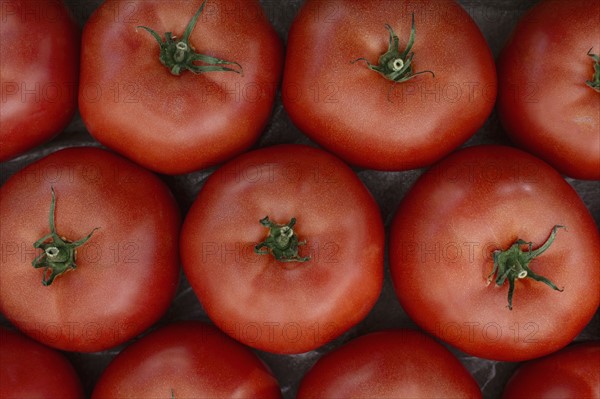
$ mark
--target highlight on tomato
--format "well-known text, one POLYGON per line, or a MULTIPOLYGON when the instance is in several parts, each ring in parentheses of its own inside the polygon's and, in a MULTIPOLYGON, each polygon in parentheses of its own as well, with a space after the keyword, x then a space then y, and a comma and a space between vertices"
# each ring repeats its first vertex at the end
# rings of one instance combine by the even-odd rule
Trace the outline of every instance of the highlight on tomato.
POLYGON ((242 343, 265 351, 277 353, 301 353, 315 349, 337 337, 361 321, 368 313, 379 297, 383 280, 384 230, 379 209, 371 194, 353 171, 339 159, 319 149, 301 145, 278 145, 248 152, 226 163, 208 178, 187 215, 181 232, 181 257, 185 274, 207 314, 219 328, 242 343))
POLYGON ((226 398, 257 398, 274 399, 281 398, 281 392, 277 380, 260 358, 246 347, 227 336, 211 325, 195 321, 188 321, 165 326, 152 332, 129 346, 116 356, 103 372, 96 384, 91 397, 95 399, 110 398, 226 398))
POLYGON ((266 125, 271 114, 283 63, 283 47, 280 39, 266 17, 258 0, 198 0, 194 1, 172 0, 110 0, 102 3, 86 23, 83 31, 79 99, 81 116, 92 136, 106 146, 151 170, 167 174, 182 174, 216 165, 244 151, 254 143, 266 125))
POLYGON ((2 252, 0 263, 0 312, 21 331, 44 344, 67 351, 95 352, 116 346, 140 334, 160 318, 169 306, 177 288, 179 277, 178 240, 180 221, 179 209, 169 189, 157 176, 124 159, 99 148, 70 148, 58 151, 30 164, 12 176, 0 189, 0 237, 2 252))
POLYGON ((510 147, 491 145, 465 148, 447 157, 422 175, 403 199, 392 222, 390 237, 390 266, 393 283, 402 308, 420 327, 471 355, 494 360, 517 361, 532 359, 557 351, 571 342, 591 320, 600 303, 600 235, 591 214, 574 189, 547 163, 523 151, 510 147))
POLYGON ((371 333, 358 337, 321 357, 302 379, 298 392, 297 399, 354 397, 369 398, 481 398, 482 394, 477 383, 461 363, 450 351, 430 337, 418 331, 403 329, 371 333))
POLYGON ((482 126, 493 109, 498 86, 493 56, 479 28, 468 14, 457 2, 449 0, 389 1, 308 0, 302 6, 291 27, 288 37, 282 92, 283 103, 294 124, 310 138, 351 164, 376 170, 407 170, 427 166, 442 158, 467 140, 482 126))

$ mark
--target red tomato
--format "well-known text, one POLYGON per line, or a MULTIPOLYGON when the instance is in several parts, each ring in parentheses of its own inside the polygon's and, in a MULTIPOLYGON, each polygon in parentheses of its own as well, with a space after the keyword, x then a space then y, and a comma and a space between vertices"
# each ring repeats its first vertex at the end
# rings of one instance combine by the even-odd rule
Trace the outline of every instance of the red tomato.
POLYGON ((79 398, 84 398, 84 393, 82 385, 74 368, 62 354, 21 335, 4 328, 0 327, 0 351, 1 355, 0 372, 0 398, 6 399, 13 398, 17 399, 26 398, 60 398, 64 399, 79 398))
POLYGON ((482 34, 470 16, 454 1, 444 0, 388 1, 308 0, 298 14, 289 33, 282 91, 284 105, 294 123, 309 137, 353 164, 374 169, 391 170, 407 170, 428 165, 439 159, 464 142, 480 128, 493 108, 496 95, 496 75, 493 57, 482 34), (369 68, 367 62, 376 66, 380 56, 387 52, 391 40, 389 29, 398 35, 399 46, 392 46, 396 52, 385 56, 384 66, 391 62, 391 74, 397 66, 410 64, 415 78, 404 82, 399 75, 396 82, 369 68), (411 32, 411 15, 414 16, 415 35, 414 46, 402 60, 411 32), (414 62, 409 64, 410 52, 414 53, 414 62))
POLYGON ((470 398, 482 398, 478 384, 458 360, 448 350, 431 338, 417 331, 405 330, 393 330, 364 335, 323 356, 304 377, 298 391, 297 399, 320 398, 470 398))
POLYGON ((534 358, 553 352, 567 345, 589 322, 600 303, 600 236, 591 215, 575 191, 557 172, 544 162, 520 150, 501 146, 481 146, 467 148, 448 157, 423 175, 403 200, 392 223, 390 242, 390 266, 394 285, 402 306, 409 316, 425 330, 475 356, 499 360, 516 361, 534 358))
POLYGON ((498 107, 501 120, 512 140, 521 147, 545 160, 562 173, 578 179, 600 180, 600 65, 596 65, 596 90, 585 83, 593 80, 595 62, 587 53, 600 54, 600 2, 593 0, 559 1, 541 1, 541 2, 522 18, 505 47, 498 61, 499 85, 498 107))
POLYGON ((600 399, 600 341, 572 345, 558 352, 543 358, 528 362, 519 367, 506 386, 503 395, 503 399, 516 399, 520 398, 535 399, 552 399, 577 398, 600 399))
POLYGON ((157 330, 128 347, 111 362, 99 379, 92 395, 92 399, 109 398, 256 398, 280 398, 281 394, 277 381, 261 360, 247 348, 228 337, 212 326, 198 322, 182 322, 157 330))
MULTIPOLYGON (((241 73, 229 71, 209 71, 198 74, 182 69, 178 77, 159 60, 159 45, 156 38, 141 26, 154 30, 164 42, 166 31, 184 40, 184 31, 204 1, 125 0, 111 1, 103 3, 90 18, 84 28, 81 79, 79 98, 81 115, 90 133, 103 144, 150 169, 169 174, 185 173, 216 164, 243 151, 255 141, 266 124, 271 113, 283 61, 281 41, 269 23, 256 0, 208 0, 189 38, 188 48, 199 53, 237 64, 220 64, 241 73)), ((197 65, 208 65, 199 60, 197 65)), ((167 52, 167 58, 176 56, 167 52)))
POLYGON ((166 311, 175 292, 179 278, 178 255, 178 233, 180 218, 176 203, 168 189, 157 177, 137 166, 104 150, 92 148, 75 148, 58 151, 28 166, 10 178, 0 189, 0 231, 2 255, 0 261, 0 312, 22 331, 45 344, 64 350, 77 351, 98 351, 120 344, 145 330, 166 311), (50 208, 54 202, 54 218, 50 208), (87 238, 83 244, 75 245, 87 238))
POLYGON ((249 152, 229 162, 209 177, 185 219, 181 236, 181 255, 185 274, 208 315, 223 331, 245 344, 267 351, 279 353, 299 353, 314 349, 336 337, 363 319, 375 303, 382 287, 383 271, 384 229, 377 204, 353 171, 338 159, 318 149, 296 145, 281 145, 249 152))
POLYGON ((79 72, 79 31, 61 0, 2 0, 0 28, 0 57, 2 61, 0 68, 1 94, 0 129, 0 161, 6 161, 32 148, 49 140, 63 129, 70 122, 77 107, 77 84, 79 72))

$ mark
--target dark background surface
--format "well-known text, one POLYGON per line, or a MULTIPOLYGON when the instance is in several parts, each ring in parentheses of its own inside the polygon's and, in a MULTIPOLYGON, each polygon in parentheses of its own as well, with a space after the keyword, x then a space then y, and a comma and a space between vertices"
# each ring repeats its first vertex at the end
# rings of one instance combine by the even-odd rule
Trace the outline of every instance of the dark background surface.
MULTIPOLYGON (((294 355, 276 355, 257 351, 258 355, 269 365, 279 380, 285 398, 293 398, 299 382, 304 374, 321 355, 355 337, 370 332, 388 328, 407 327, 416 327, 405 314, 397 301, 390 279, 386 254, 386 278, 379 301, 365 320, 342 336, 321 348, 304 354, 294 355)), ((520 16, 535 4, 535 0, 505 0, 475 1, 461 0, 461 4, 479 26, 488 42, 494 55, 497 56, 520 16)), ((403 172, 381 172, 356 168, 356 172, 372 193, 379 204, 387 230, 397 207, 404 195, 423 170, 415 170, 403 172)), ((70 125, 53 141, 13 160, 0 165, 0 183, 4 183, 9 176, 33 161, 64 147, 87 145, 99 146, 86 130, 80 116, 76 115, 70 125)), ((499 396, 504 385, 518 364, 492 361, 469 356, 449 347, 474 376, 482 389, 485 398, 495 398, 499 396)), ((315 145, 292 124, 283 107, 279 92, 271 120, 254 148, 283 143, 299 143, 315 145)), ((208 320, 201 306, 182 274, 179 290, 168 312, 155 327, 179 320, 208 320)), ((67 353, 83 380, 87 391, 91 392, 95 382, 108 363, 125 345, 110 350, 90 354, 67 353)), ((214 169, 178 176, 162 176, 175 195, 184 214, 191 204, 206 178, 214 169)), ((261 0, 264 9, 284 42, 293 19, 304 0, 261 0)), ((487 143, 510 144, 494 110, 483 127, 463 146, 487 143)), ((600 224, 600 183, 567 179, 580 195, 592 213, 597 224, 600 224)), ((81 27, 101 2, 99 0, 65 0, 81 27)), ((600 318, 598 311, 593 320, 575 341, 582 341, 600 338, 600 318)), ((4 318, 0 318, 1 324, 8 325, 4 318)))

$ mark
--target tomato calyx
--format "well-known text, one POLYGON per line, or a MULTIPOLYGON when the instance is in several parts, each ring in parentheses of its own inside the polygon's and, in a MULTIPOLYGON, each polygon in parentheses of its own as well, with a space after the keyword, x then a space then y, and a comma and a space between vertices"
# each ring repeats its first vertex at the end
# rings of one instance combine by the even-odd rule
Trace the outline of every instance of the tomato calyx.
POLYGON ((242 68, 240 64, 234 61, 228 61, 203 54, 196 53, 189 42, 189 38, 196 24, 198 19, 204 8, 207 0, 204 0, 199 9, 190 21, 184 32, 182 39, 177 42, 175 36, 170 32, 166 32, 164 41, 157 32, 150 28, 145 26, 137 26, 147 31, 157 40, 160 48, 160 62, 169 69, 172 74, 178 76, 184 71, 188 70, 196 74, 219 71, 228 72, 242 73, 242 68), (239 70, 224 65, 237 66, 239 70), (204 65, 198 65, 194 62, 199 62, 204 65))
POLYGON ((400 52, 399 45, 399 38, 395 33, 393 29, 389 24, 385 24, 385 28, 389 31, 389 41, 388 50, 380 56, 377 65, 371 64, 366 58, 362 57, 351 62, 365 61, 367 65, 370 69, 379 73, 387 79, 397 83, 408 81, 418 75, 425 73, 429 73, 435 78, 434 71, 428 70, 413 72, 412 61, 415 53, 411 51, 414 44, 416 34, 415 25, 414 12, 412 15, 412 24, 410 36, 406 47, 403 52, 400 52))
POLYGON ((544 244, 535 250, 532 250, 532 243, 519 239, 506 250, 495 250, 493 253, 494 267, 488 278, 488 285, 495 273, 496 275, 496 286, 502 286, 507 279, 509 284, 508 301, 508 308, 512 311, 512 302, 515 284, 515 280, 519 279, 528 278, 544 283, 555 290, 562 292, 554 283, 545 277, 535 274, 529 267, 529 263, 548 249, 554 240, 558 229, 565 227, 560 225, 555 225, 549 237, 544 244), (524 244, 528 246, 527 252, 521 249, 524 244))
POLYGON ((296 218, 292 218, 288 224, 281 225, 273 222, 267 216, 259 222, 270 230, 266 239, 255 246, 254 250, 256 254, 263 255, 272 254, 276 260, 282 262, 305 262, 310 260, 310 256, 304 257, 300 257, 298 253, 299 247, 306 244, 306 240, 299 241, 298 237, 292 228, 296 223, 296 218))
POLYGON ((586 81, 586 84, 590 87, 598 92, 600 92, 600 56, 596 54, 591 54, 592 48, 590 48, 590 49, 587 53, 587 55, 591 57, 593 59, 594 63, 593 65, 594 69, 594 74, 591 80, 586 81))
POLYGON ((35 268, 44 268, 42 279, 42 283, 45 287, 51 285, 56 277, 61 275, 68 271, 77 269, 75 261, 76 255, 76 248, 86 243, 98 228, 93 229, 86 237, 77 241, 73 242, 57 234, 55 224, 55 193, 53 188, 51 188, 52 196, 49 221, 51 233, 38 240, 33 244, 34 248, 43 250, 43 253, 33 260, 32 265, 35 268))

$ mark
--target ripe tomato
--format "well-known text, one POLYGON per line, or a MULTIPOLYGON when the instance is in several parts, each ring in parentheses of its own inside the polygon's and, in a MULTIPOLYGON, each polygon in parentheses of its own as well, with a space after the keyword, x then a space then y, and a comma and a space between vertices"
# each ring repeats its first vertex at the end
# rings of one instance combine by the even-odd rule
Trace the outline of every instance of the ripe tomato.
POLYGON ((404 198, 392 223, 390 242, 390 267, 396 292, 405 311, 421 327, 466 352, 479 357, 511 361, 530 359, 550 353, 567 345, 589 322, 600 303, 600 236, 591 215, 575 191, 557 172, 544 162, 520 150, 501 146, 480 146, 467 148, 448 157, 423 175, 404 198))
POLYGON ((265 148, 247 153, 226 164, 209 177, 186 217, 181 235, 181 256, 185 274, 209 317, 226 333, 249 346, 276 353, 299 353, 314 349, 336 337, 363 319, 375 303, 382 287, 383 273, 384 230, 377 204, 355 173, 340 160, 318 149, 297 145, 282 145, 265 148))
MULTIPOLYGON (((81 79, 79 98, 81 115, 89 131, 98 141, 150 169, 167 174, 186 173, 219 163, 249 147, 258 137, 270 116, 283 62, 281 42, 256 0, 165 1, 161 0, 111 0, 102 4, 90 18, 84 28, 81 79), (208 70, 193 72, 178 67, 168 68, 158 58, 174 59, 176 45, 232 64, 219 64, 213 59, 198 59, 194 64, 208 66, 208 70), (162 54, 156 37, 142 26, 154 31, 166 46, 165 34, 171 33, 181 39, 170 40, 172 49, 162 54), (186 45, 184 32, 201 5, 203 9, 186 45), (209 69, 221 66, 234 71, 216 71, 209 69)), ((192 56, 181 53, 185 60, 192 56)))
POLYGON ((79 72, 79 31, 61 0, 2 0, 0 27, 0 79, 1 83, 0 132, 0 161, 6 161, 32 148, 49 140, 63 129, 70 122, 77 107, 77 84, 79 72))
POLYGON ((470 16, 454 1, 427 0, 403 1, 376 0, 368 1, 328 0, 308 0, 298 14, 289 33, 282 91, 284 105, 294 123, 309 137, 353 164, 374 169, 403 170, 426 166, 439 159, 464 142, 480 128, 493 108, 496 95, 496 75, 493 57, 482 34, 470 16), (367 66, 377 64, 379 60, 388 71, 392 80, 367 66), (414 47, 408 48, 413 16, 415 30, 414 47), (401 75, 403 65, 409 65, 414 77, 401 75), (395 33, 400 46, 393 43, 391 32, 395 33), (396 50, 387 54, 389 46, 396 50))
POLYGON ((593 0, 559 1, 541 1, 541 2, 522 18, 502 52, 498 62, 499 84, 498 108, 501 120, 512 140, 521 147, 545 160, 562 173, 575 178, 600 180, 600 65, 587 53, 600 55, 600 3, 593 0), (585 83, 594 80, 595 73, 596 89, 585 83))
POLYGON ((277 381, 261 360, 247 348, 226 336, 213 326, 198 322, 182 322, 161 328, 129 346, 110 363, 98 381, 92 395, 92 399, 109 398, 152 398, 156 397, 175 398, 280 398, 281 394, 277 381))
POLYGON ((65 399, 84 398, 83 388, 75 369, 63 355, 56 351, 40 344, 22 335, 0 327, 0 351, 1 355, 0 374, 0 397, 4 399, 15 398, 61 398, 65 399))
POLYGON ((350 397, 373 398, 482 398, 478 384, 458 360, 448 350, 431 338, 419 332, 410 330, 391 330, 368 334, 355 339, 322 357, 305 376, 300 385, 297 399, 318 398, 346 398, 350 397))
POLYGON ((546 357, 528 362, 519 367, 506 386, 503 395, 503 399, 529 398, 527 399, 579 398, 600 399, 600 341, 575 344, 546 357))
POLYGON ((178 257, 178 233, 180 218, 176 203, 168 189, 156 176, 132 163, 101 149, 89 148, 75 148, 58 151, 28 166, 10 178, 0 189, 1 246, 0 269, 0 311, 19 329, 43 343, 60 349, 74 351, 98 351, 120 344, 145 330, 166 311, 175 292, 179 278, 178 257))

